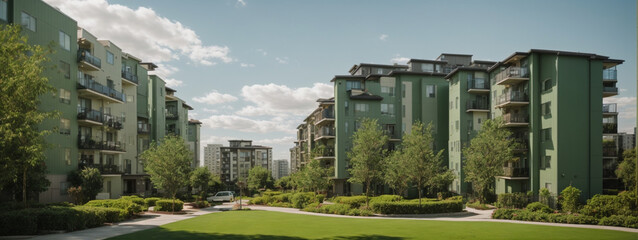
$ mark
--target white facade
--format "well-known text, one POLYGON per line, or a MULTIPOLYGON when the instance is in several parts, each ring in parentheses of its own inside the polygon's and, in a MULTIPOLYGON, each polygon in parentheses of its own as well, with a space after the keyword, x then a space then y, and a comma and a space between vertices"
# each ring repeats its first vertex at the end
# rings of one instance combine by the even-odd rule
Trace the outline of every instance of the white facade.
POLYGON ((207 167, 210 172, 218 176, 220 175, 221 168, 220 167, 221 161, 220 163, 221 157, 220 149, 222 146, 222 144, 208 144, 204 149, 204 166, 207 167))

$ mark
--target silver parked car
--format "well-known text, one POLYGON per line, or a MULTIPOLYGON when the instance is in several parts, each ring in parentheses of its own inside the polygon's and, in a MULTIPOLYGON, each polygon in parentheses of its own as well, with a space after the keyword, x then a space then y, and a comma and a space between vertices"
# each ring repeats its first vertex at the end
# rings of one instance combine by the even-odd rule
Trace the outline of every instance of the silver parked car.
POLYGON ((217 192, 214 196, 207 197, 207 201, 211 202, 216 201, 233 201, 233 196, 234 198, 233 192, 229 191, 219 191, 221 192, 217 192))

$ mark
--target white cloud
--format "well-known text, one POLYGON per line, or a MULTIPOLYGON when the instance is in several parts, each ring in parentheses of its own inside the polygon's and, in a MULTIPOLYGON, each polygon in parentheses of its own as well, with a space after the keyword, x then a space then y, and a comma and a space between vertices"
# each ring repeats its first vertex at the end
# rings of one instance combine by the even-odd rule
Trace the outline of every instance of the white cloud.
POLYGON ((213 113, 217 113, 220 111, 216 109, 203 108, 202 110, 206 112, 213 113))
POLYGON ((215 129, 226 129, 244 132, 262 133, 273 132, 282 132, 292 134, 296 131, 294 124, 290 121, 280 121, 279 119, 265 120, 259 120, 233 115, 214 115, 202 120, 204 127, 215 129))
POLYGON ((269 55, 268 54, 265 50, 261 49, 257 49, 257 53, 258 52, 262 53, 263 56, 269 55))
POLYGON ((385 34, 381 34, 379 38, 381 41, 386 41, 389 36, 390 35, 385 34))
POLYGON ((232 140, 237 138, 226 136, 210 136, 206 138, 200 140, 201 142, 201 146, 205 147, 208 144, 221 144, 227 146, 228 146, 228 140, 232 140))
POLYGON ((306 87, 292 89, 285 85, 279 85, 272 83, 265 85, 258 84, 242 87, 241 94, 245 101, 254 103, 254 106, 245 107, 237 113, 246 116, 271 115, 305 115, 309 113, 318 106, 316 100, 319 98, 331 98, 334 94, 333 86, 328 84, 320 83, 315 83, 312 88, 306 87))
POLYGON ((294 137, 288 136, 287 137, 268 139, 264 139, 256 141, 257 143, 265 145, 290 145, 297 139, 294 137))
POLYGON ((611 97, 603 98, 603 103, 616 103, 619 109, 620 108, 621 108, 633 106, 635 107, 636 101, 636 97, 622 97, 615 96, 611 97))
POLYGON ((288 62, 288 57, 284 57, 282 58, 276 57, 275 59, 278 63, 283 64, 287 64, 288 62))
POLYGON ((179 71, 179 68, 169 65, 161 63, 155 64, 158 66, 153 72, 148 73, 150 74, 154 74, 159 76, 163 78, 168 77, 179 71))
POLYGON ((236 6, 240 6, 242 7, 246 6, 246 2, 243 0, 237 0, 236 6))
POLYGON ((170 87, 174 87, 181 86, 183 83, 183 81, 174 79, 175 78, 168 78, 163 80, 166 82, 166 86, 170 87))
POLYGON ((157 63, 180 59, 180 56, 185 56, 197 64, 213 65, 220 61, 226 63, 234 61, 229 55, 230 50, 227 46, 205 45, 195 31, 177 21, 160 16, 151 8, 141 7, 134 9, 118 4, 110 4, 105 0, 90 0, 86 1, 76 0, 44 0, 48 3, 57 8, 77 21, 78 25, 86 29, 99 38, 110 40, 123 49, 144 61, 157 63))
POLYGON ((255 64, 251 64, 241 63, 240 66, 243 67, 255 67, 255 64))
POLYGON ((213 90, 205 96, 203 97, 193 97, 192 100, 199 103, 203 103, 207 104, 212 105, 228 102, 232 102, 237 100, 238 98, 229 94, 225 94, 219 93, 217 90, 213 90))
POLYGON ((392 64, 393 63, 402 64, 406 64, 410 59, 411 58, 396 56, 398 57, 393 58, 390 60, 392 64))

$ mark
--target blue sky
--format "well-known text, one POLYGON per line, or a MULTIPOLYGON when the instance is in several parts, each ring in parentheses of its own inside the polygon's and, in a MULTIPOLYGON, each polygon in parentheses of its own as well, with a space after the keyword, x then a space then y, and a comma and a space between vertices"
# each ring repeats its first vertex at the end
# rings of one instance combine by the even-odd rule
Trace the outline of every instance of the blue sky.
POLYGON ((403 61, 407 58, 435 59, 442 52, 473 54, 475 59, 499 61, 516 51, 527 51, 533 48, 595 53, 626 61, 618 67, 620 95, 604 101, 618 103, 621 111, 619 131, 632 131, 636 121, 636 1, 326 1, 262 1, 242 0, 196 1, 192 0, 172 1, 165 0, 111 1, 45 0, 77 20, 78 24, 102 39, 108 39, 137 57, 160 64, 160 74, 178 91, 177 95, 195 108, 191 117, 203 121, 201 142, 227 144, 227 139, 251 139, 257 144, 273 146, 274 159, 287 159, 295 137, 295 128, 316 106, 316 97, 332 97, 330 81, 335 74, 346 74, 352 65, 364 62, 386 64, 403 61), (149 29, 140 34, 140 28, 149 29))

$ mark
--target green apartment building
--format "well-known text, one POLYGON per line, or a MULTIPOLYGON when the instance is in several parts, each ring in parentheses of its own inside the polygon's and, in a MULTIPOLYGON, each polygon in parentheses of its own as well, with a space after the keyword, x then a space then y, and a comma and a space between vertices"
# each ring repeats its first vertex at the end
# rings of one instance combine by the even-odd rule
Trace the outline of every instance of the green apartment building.
MULTIPOLYGON (((125 194, 151 194, 152 187, 138 155, 147 148, 151 141, 158 141, 166 135, 165 104, 171 101, 165 91, 165 81, 154 75, 148 75, 148 71, 154 70, 157 66, 151 63, 144 63, 133 55, 127 53, 113 42, 100 39, 84 29, 78 28, 77 22, 58 10, 39 0, 26 0, 20 1, 0 0, 0 24, 21 24, 30 44, 43 45, 52 44, 54 53, 49 56, 51 60, 43 73, 56 90, 56 94, 42 96, 41 110, 45 111, 58 111, 62 114, 59 119, 47 120, 42 124, 41 129, 59 129, 58 131, 45 137, 45 141, 53 146, 45 150, 45 162, 51 184, 47 191, 40 194, 39 201, 44 202, 69 201, 67 174, 79 168, 92 167, 99 169, 104 179, 103 191, 98 194, 97 198, 117 198, 125 194)), ((180 113, 187 119, 187 110, 180 113)), ((200 134, 194 134, 192 138, 198 138, 200 134)), ((187 140, 186 132, 187 126, 183 136, 187 140)))

